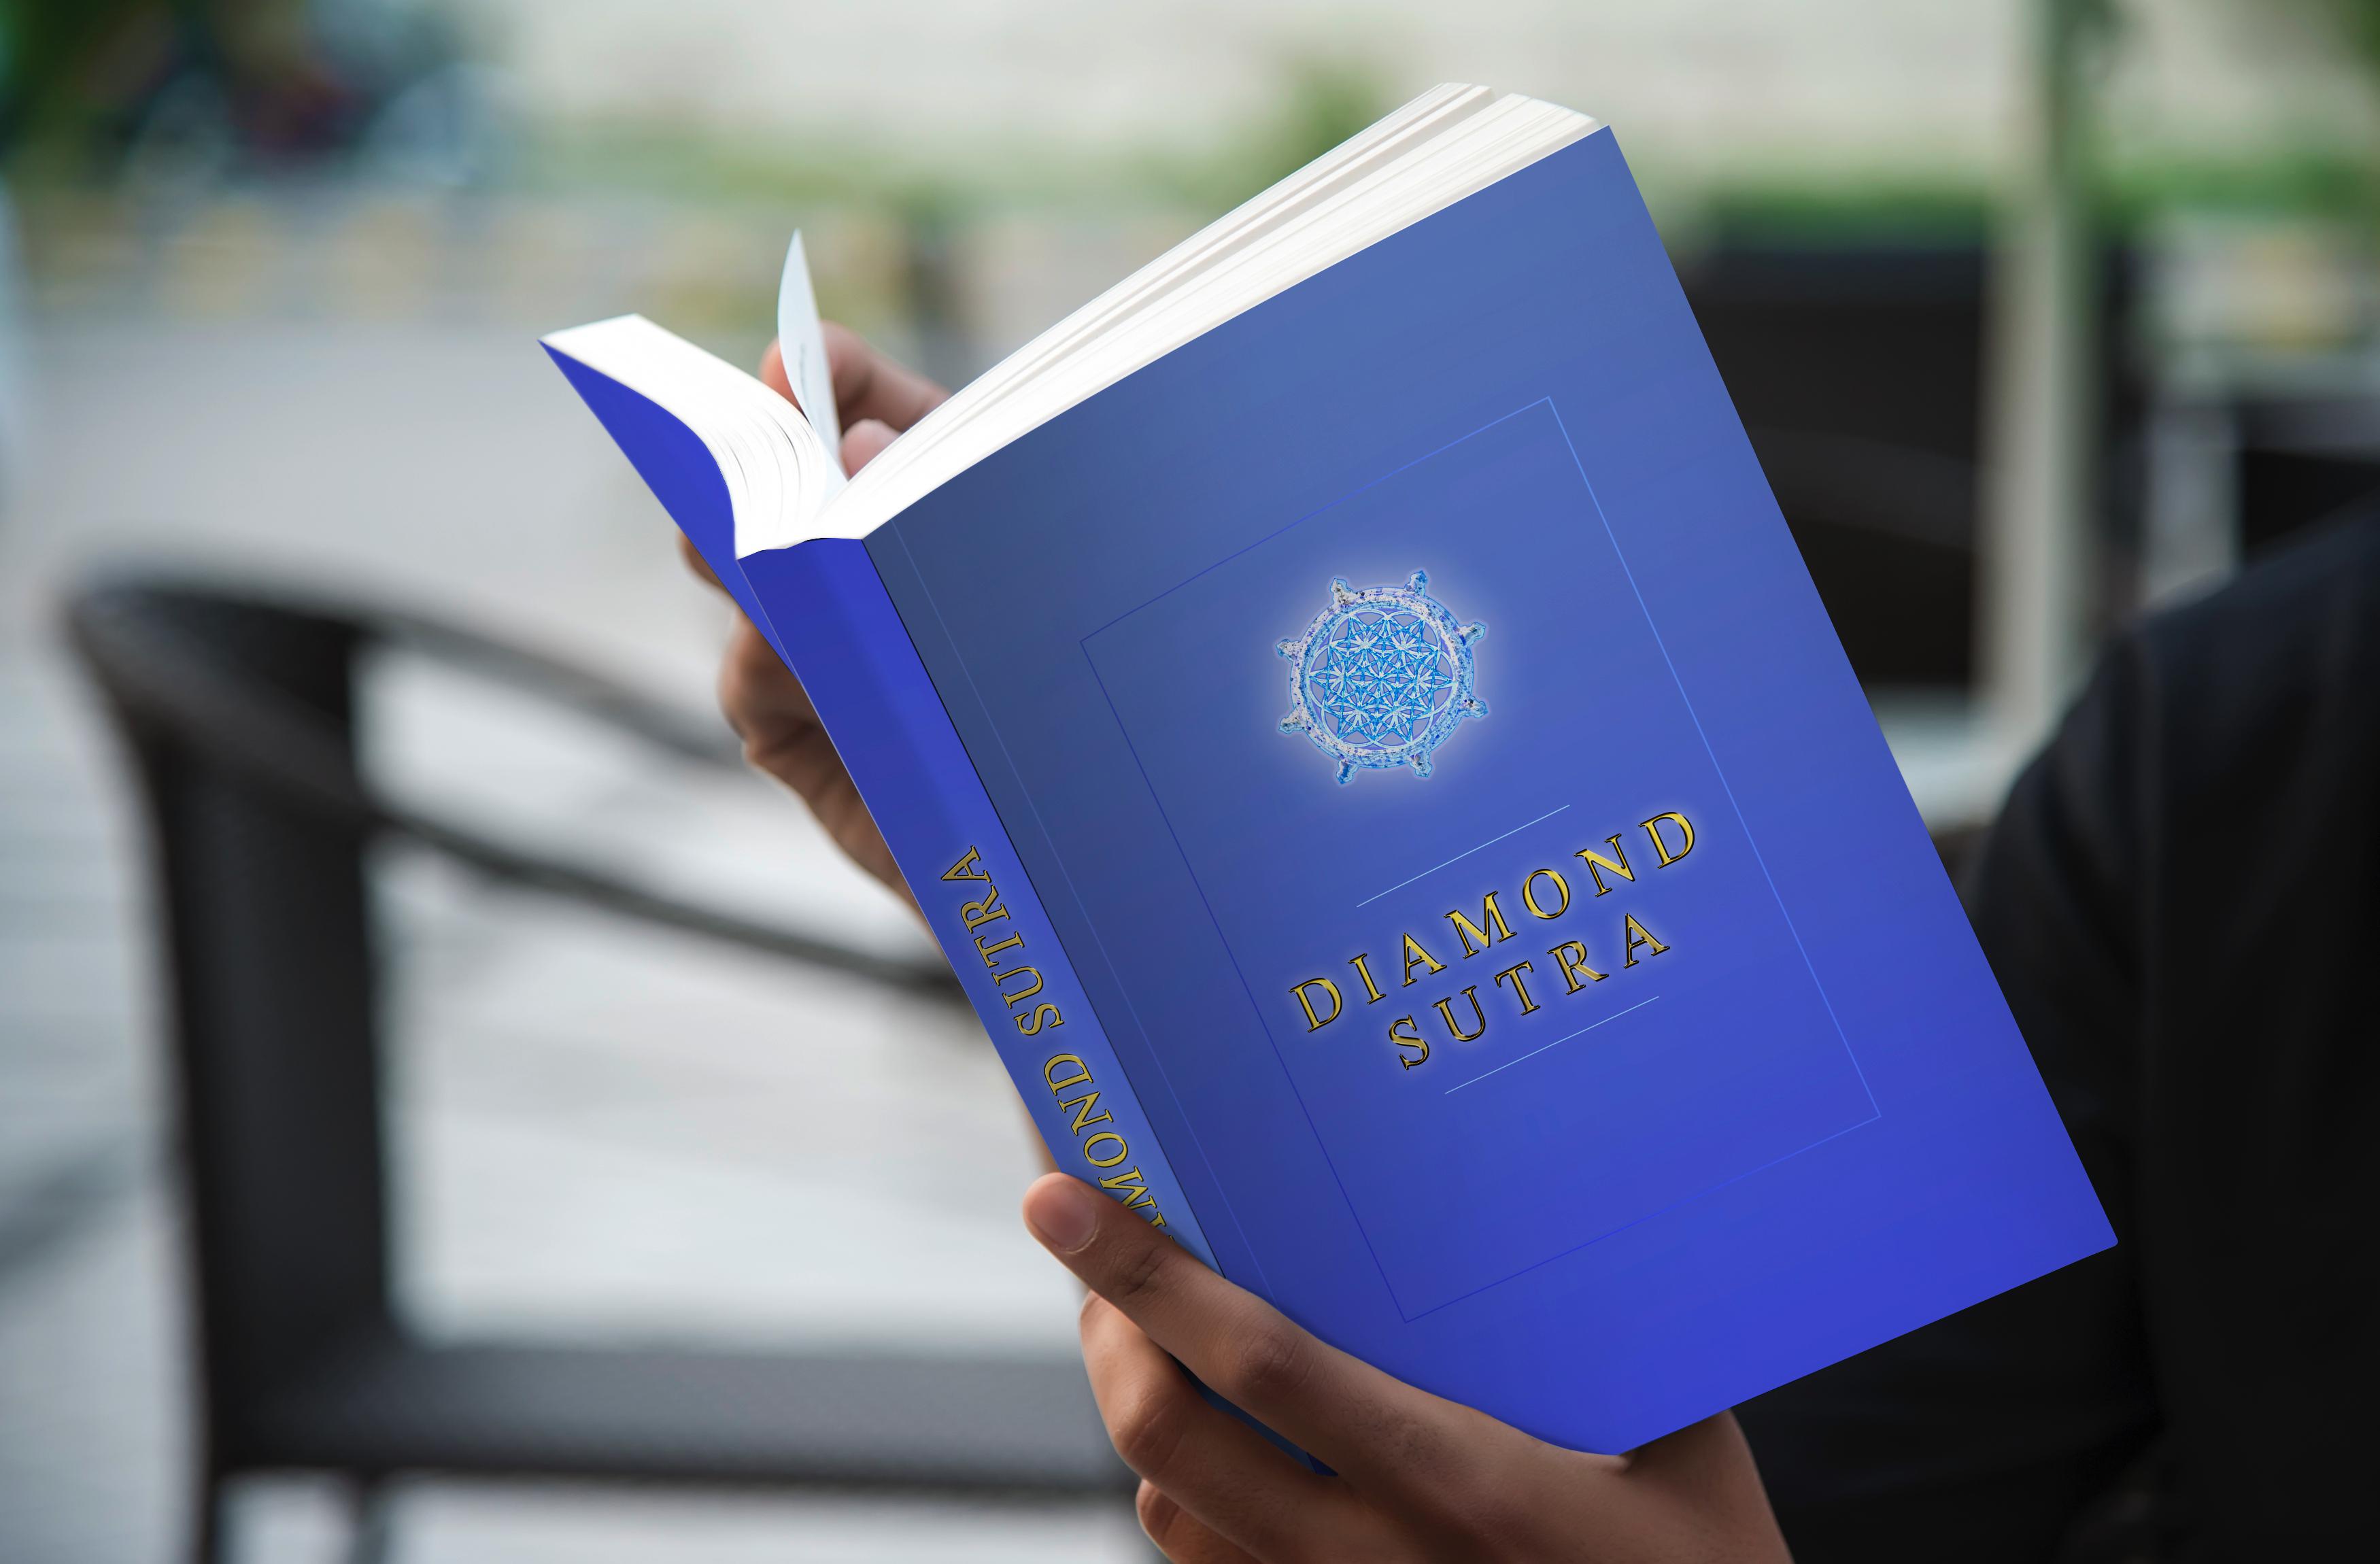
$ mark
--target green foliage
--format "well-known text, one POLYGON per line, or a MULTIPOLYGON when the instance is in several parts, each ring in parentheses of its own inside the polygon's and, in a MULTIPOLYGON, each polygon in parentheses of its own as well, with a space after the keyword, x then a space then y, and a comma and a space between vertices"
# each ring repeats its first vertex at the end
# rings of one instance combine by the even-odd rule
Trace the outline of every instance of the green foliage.
POLYGON ((2338 16, 2350 42, 2362 56, 2368 67, 2380 76, 2380 0, 2328 0, 2329 6, 2338 16))
POLYGON ((1293 61, 1289 70, 1289 88, 1270 124, 1261 128, 1247 151, 1248 193, 1254 193, 1333 149, 1377 120, 1395 104, 1377 74, 1354 60, 1307 57, 1293 61))
POLYGON ((940 222, 971 211, 1016 205, 1106 210, 1156 206, 1223 211, 1338 145, 1375 121, 1399 101, 1376 72, 1346 60, 1298 58, 1285 66, 1286 86, 1274 108, 1216 144, 1192 149, 1101 146, 1006 135, 929 159, 916 150, 896 151, 828 135, 722 138, 707 131, 650 126, 581 127, 532 140, 512 175, 530 187, 581 188, 594 186, 882 207, 940 222))
POLYGON ((1180 156, 1146 164, 1141 175, 1156 188, 1190 205, 1226 210, 1325 153, 1376 121, 1400 101, 1372 67, 1354 57, 1293 55, 1284 65, 1285 85, 1277 107, 1205 155, 1180 156))
POLYGON ((142 55, 159 52, 176 23, 177 6, 167 0, 0 0, 0 145, 12 148, 36 134, 78 134, 121 105, 113 100, 144 62, 142 55))
POLYGON ((1706 240, 1791 247, 1805 244, 1826 247, 1849 241, 1873 245, 1982 243, 1990 229, 1993 207, 1991 189, 1980 177, 1968 182, 1946 176, 1933 180, 1867 177, 1854 182, 1769 182, 1717 188, 1705 194, 1695 225, 1706 240))

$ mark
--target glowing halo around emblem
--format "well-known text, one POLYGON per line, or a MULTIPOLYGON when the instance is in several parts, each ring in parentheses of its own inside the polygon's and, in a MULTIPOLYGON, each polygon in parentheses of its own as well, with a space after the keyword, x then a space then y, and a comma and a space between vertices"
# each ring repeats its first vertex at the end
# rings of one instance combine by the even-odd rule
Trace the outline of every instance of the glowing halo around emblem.
POLYGON ((1427 591, 1427 573, 1416 569, 1403 585, 1354 589, 1343 576, 1332 578, 1331 601, 1300 637, 1277 643, 1278 655, 1290 663, 1291 710, 1280 724, 1282 733, 1302 733, 1337 765, 1336 782, 1344 786, 1358 770, 1409 766, 1418 778, 1431 775, 1433 753, 1464 720, 1487 717, 1488 706, 1475 694, 1473 645, 1487 633, 1485 623, 1462 624, 1427 591))

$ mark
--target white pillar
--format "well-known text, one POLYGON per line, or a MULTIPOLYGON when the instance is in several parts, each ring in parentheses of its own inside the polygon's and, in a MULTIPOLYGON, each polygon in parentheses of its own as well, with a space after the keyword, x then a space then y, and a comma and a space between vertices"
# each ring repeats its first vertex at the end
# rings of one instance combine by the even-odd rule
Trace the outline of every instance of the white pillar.
POLYGON ((1991 283, 1983 505, 1978 540, 1977 671, 1987 739, 2011 760, 2038 744, 2072 692, 2085 659, 2100 395, 2095 375, 2098 289, 2088 168, 2088 55, 2103 0, 2027 0, 2021 108, 1991 283))

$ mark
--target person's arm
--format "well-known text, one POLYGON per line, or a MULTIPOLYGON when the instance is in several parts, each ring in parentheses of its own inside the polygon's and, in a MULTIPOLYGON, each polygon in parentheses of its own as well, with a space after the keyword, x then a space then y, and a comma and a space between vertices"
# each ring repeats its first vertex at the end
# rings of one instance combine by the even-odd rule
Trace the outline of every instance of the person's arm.
POLYGON ((1409 1386, 1313 1338, 1269 1305, 1214 1273, 1124 1208, 1067 1175, 1048 1174, 1026 1194, 1026 1226, 1090 1290, 1081 1317, 1082 1348, 1099 1411, 1119 1452, 1142 1480, 1136 1508, 1148 1534, 1175 1564, 1283 1564, 1301 1559, 1591 1561, 1595 1564, 1763 1564, 1788 1559, 1750 1451, 1730 1415, 1723 1413, 1621 1456, 1585 1454, 1551 1446, 1477 1412, 1409 1386), (1198 1393, 1184 1370, 1330 1467, 1334 1475, 1318 1474, 1198 1393))
MULTIPOLYGON (((719 702, 752 765, 781 782, 802 798, 838 846, 867 871, 905 897, 907 891, 893 860, 801 685, 763 637, 737 612, 719 679, 719 702)), ((949 394, 941 387, 879 353, 855 333, 831 321, 823 329, 844 434, 843 455, 846 470, 855 473, 949 394)), ((760 379, 790 400, 795 400, 777 345, 771 343, 761 363, 760 379)), ((690 567, 708 580, 710 574, 692 547, 680 540, 690 567)))

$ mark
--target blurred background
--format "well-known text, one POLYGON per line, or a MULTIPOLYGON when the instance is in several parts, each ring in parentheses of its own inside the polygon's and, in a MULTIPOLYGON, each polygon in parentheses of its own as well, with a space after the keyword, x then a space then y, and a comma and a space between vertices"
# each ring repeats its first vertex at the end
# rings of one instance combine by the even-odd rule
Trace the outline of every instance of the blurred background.
POLYGON ((170 574, 223 593, 417 611, 600 676, 490 683, 510 655, 415 627, 353 639, 354 709, 326 697, 370 787, 340 843, 360 867, 370 951, 349 983, 370 1117, 341 1144, 385 1174, 287 1242, 384 1254, 385 1335, 424 1344, 526 1343, 652 1364, 912 1363, 974 1374, 1072 1372, 1073 1294, 1013 1217, 1034 1157, 976 1024, 917 976, 931 952, 892 899, 841 866, 795 806, 720 758, 709 691, 724 614, 677 566, 668 523, 533 345, 537 333, 632 309, 745 364, 764 346, 786 234, 803 227, 826 311, 955 384, 1215 215, 1436 80, 1479 80, 1567 103, 1615 124, 1819 588, 1946 856, 1956 857, 2105 635, 2380 486, 2380 5, 2349 0, 1466 0, 861 5, 833 0, 14 0, 0 7, 0 1558, 98 1563, 181 1557, 216 1473, 230 1558, 439 1559, 1122 1559, 1145 1557, 1111 1472, 1067 1454, 1047 1478, 891 1456, 705 1457, 729 1488, 491 1480, 498 1444, 385 1485, 294 1412, 270 1440, 203 1417, 207 1385, 239 1417, 264 1404, 197 1304, 189 1158, 237 1156, 238 1134, 184 1126, 194 1061, 173 1051, 172 950, 230 989, 288 980, 190 941, 203 896, 161 910, 156 866, 182 753, 238 728, 175 680, 208 640, 97 635, 156 603, 79 593, 170 574), (78 600, 90 618, 79 670, 65 627, 78 600))

